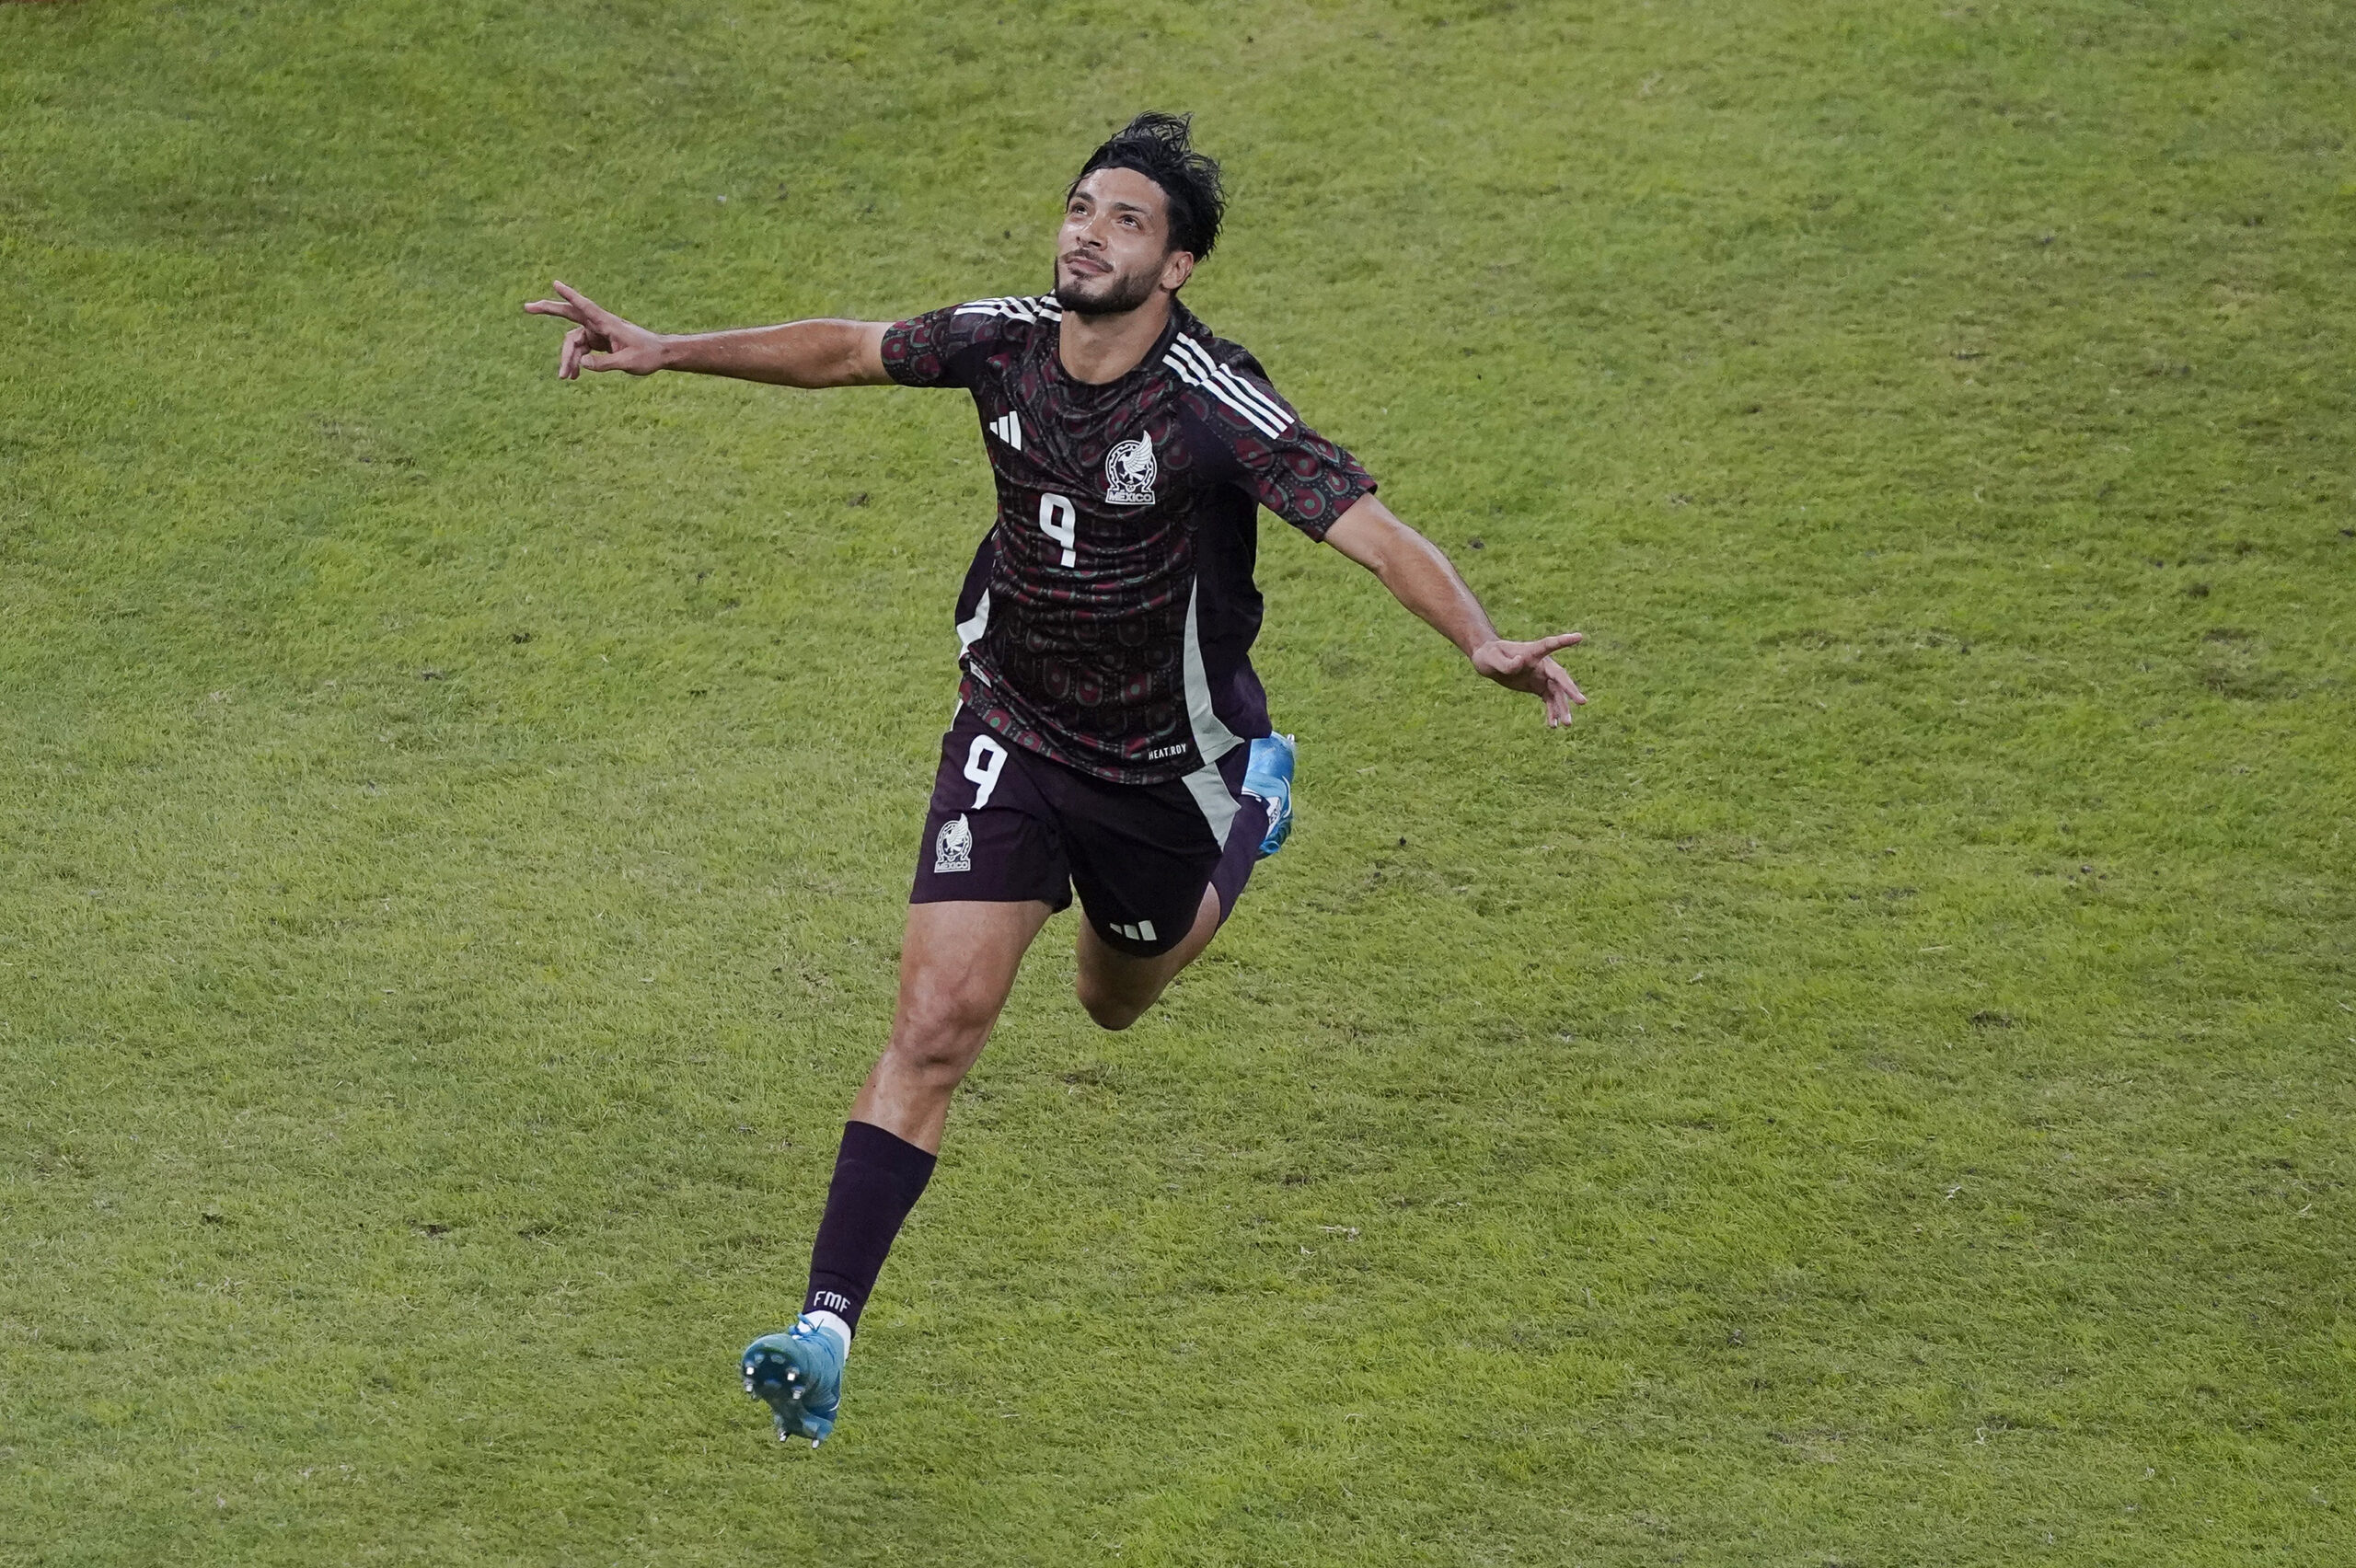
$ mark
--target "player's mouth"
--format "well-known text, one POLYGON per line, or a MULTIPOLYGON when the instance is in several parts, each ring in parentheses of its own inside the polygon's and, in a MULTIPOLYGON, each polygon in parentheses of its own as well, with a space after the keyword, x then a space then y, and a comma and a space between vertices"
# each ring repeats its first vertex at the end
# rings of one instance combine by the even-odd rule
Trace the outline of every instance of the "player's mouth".
POLYGON ((1062 258, 1063 264, 1072 271, 1081 276, 1108 275, 1114 271, 1108 264, 1083 253, 1068 253, 1062 258))

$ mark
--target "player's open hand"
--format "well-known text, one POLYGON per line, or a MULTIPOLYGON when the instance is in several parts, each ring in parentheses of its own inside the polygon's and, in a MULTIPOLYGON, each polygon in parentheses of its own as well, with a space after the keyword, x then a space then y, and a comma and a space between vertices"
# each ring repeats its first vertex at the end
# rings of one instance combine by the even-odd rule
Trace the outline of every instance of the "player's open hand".
POLYGON ((1554 651, 1584 641, 1582 633, 1569 632, 1525 641, 1496 640, 1479 645, 1471 655, 1475 670, 1501 685, 1542 698, 1549 728, 1570 723, 1575 708, 1587 700, 1566 672, 1551 657, 1554 651))
POLYGON ((593 371, 618 370, 641 376, 663 368, 664 338, 607 311, 559 280, 553 285, 560 298, 529 301, 523 307, 526 312, 558 317, 576 324, 562 340, 558 375, 563 379, 575 379, 583 369, 593 371))

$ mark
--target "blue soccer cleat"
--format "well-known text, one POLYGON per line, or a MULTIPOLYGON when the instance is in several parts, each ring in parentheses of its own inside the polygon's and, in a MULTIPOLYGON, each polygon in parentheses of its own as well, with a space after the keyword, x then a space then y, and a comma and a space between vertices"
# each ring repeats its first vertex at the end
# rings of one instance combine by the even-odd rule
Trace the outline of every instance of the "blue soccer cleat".
POLYGON ((758 1338, 745 1349, 741 1362, 745 1391, 767 1401, 774 1413, 780 1441, 806 1436, 814 1447, 832 1432, 839 1404, 849 1340, 839 1330, 803 1313, 790 1330, 758 1338))
POLYGON ((1274 734, 1251 741, 1242 791, 1262 799, 1267 808, 1267 827, 1258 848, 1263 859, 1280 849, 1288 836, 1293 822, 1290 796, 1297 750, 1295 740, 1291 735, 1274 734))

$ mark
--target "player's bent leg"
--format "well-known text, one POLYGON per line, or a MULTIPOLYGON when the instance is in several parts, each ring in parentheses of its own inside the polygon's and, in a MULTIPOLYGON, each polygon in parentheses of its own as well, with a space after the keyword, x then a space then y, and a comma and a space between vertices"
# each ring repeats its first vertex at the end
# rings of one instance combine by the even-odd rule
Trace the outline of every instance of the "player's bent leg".
POLYGON ((1153 1005, 1173 977, 1205 951, 1224 921, 1221 901, 1217 887, 1207 886, 1193 926, 1184 940, 1163 954, 1143 957, 1122 953, 1104 941, 1090 920, 1081 918, 1078 940, 1076 990, 1082 1006, 1102 1028, 1116 1032, 1126 1029, 1153 1005))
POLYGON ((1073 879, 1085 912, 1079 939, 1076 991, 1084 1008, 1102 1028, 1125 1030, 1157 1000, 1172 978, 1204 951, 1240 897, 1263 850, 1271 807, 1265 798, 1242 788, 1246 776, 1244 750, 1237 747, 1219 762, 1216 775, 1233 803, 1232 813, 1215 826, 1204 810, 1200 778, 1146 791, 1127 789, 1095 801, 1087 819, 1067 822, 1066 840, 1073 854, 1073 879), (1193 914, 1183 939, 1161 947, 1190 909, 1193 914), (1187 847, 1188 825, 1200 837, 1187 847))

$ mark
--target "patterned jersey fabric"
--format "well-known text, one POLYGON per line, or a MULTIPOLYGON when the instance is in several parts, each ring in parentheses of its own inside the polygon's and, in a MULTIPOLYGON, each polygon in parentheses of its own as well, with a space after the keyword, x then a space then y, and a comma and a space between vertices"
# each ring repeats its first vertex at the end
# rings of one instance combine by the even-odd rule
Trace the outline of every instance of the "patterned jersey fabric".
POLYGON ((963 387, 975 398, 996 481, 998 513, 974 560, 957 605, 964 701, 994 732, 1052 759, 1115 783, 1157 784, 1199 773, 1242 740, 1269 733, 1265 696, 1247 658, 1263 614, 1253 578, 1258 507, 1265 507, 1315 539, 1375 483, 1354 457, 1301 423, 1247 352, 1215 336, 1181 304, 1159 341, 1132 372, 1100 386, 1073 379, 1057 352, 1061 310, 1051 295, 983 300, 939 309, 891 326, 882 344, 885 368, 903 386, 963 387))

